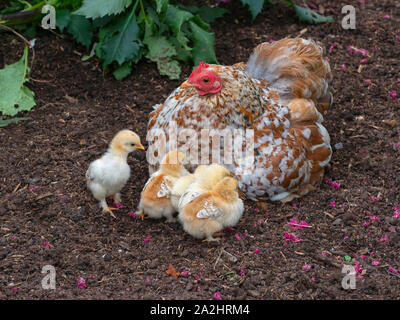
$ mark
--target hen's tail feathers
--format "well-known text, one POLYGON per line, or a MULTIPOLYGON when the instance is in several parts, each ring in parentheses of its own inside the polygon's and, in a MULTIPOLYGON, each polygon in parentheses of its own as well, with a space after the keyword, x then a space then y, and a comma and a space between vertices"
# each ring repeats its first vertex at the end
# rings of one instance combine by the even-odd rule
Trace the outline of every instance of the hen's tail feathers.
POLYGON ((321 98, 321 109, 330 105, 325 102, 330 96, 328 89, 329 83, 332 77, 330 67, 328 62, 324 55, 324 49, 320 44, 312 40, 307 40, 299 38, 287 38, 271 43, 263 43, 257 46, 249 59, 246 72, 250 77, 258 79, 263 79, 271 83, 270 88, 277 90, 280 94, 282 99, 288 99, 299 98, 312 99, 319 104, 321 98))

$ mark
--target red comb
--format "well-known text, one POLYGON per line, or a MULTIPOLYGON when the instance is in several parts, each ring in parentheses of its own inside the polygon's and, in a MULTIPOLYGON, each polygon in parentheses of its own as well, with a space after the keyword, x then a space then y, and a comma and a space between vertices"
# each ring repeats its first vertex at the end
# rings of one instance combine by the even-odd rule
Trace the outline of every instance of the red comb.
POLYGON ((189 77, 189 80, 196 76, 198 74, 202 72, 203 70, 208 68, 209 66, 208 64, 204 62, 200 62, 199 66, 195 68, 189 77))

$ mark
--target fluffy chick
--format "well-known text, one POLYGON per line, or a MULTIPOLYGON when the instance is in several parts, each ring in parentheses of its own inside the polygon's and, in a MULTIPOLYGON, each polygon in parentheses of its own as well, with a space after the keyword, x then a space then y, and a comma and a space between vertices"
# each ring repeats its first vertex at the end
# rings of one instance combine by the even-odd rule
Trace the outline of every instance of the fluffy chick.
POLYGON ((178 215, 178 219, 182 224, 185 231, 194 237, 200 239, 204 238, 208 241, 218 241, 219 239, 213 237, 213 234, 220 231, 227 226, 232 226, 236 225, 243 213, 244 209, 244 205, 238 194, 238 182, 235 178, 229 177, 225 177, 214 186, 211 191, 205 192, 201 194, 185 205, 178 215))
POLYGON ((178 211, 181 211, 185 205, 200 194, 211 190, 219 181, 225 177, 230 175, 229 170, 223 166, 218 164, 212 164, 201 169, 201 173, 198 174, 199 177, 191 184, 187 188, 180 198, 178 202, 178 211))
POLYGON ((178 211, 178 207, 179 201, 181 197, 185 192, 190 185, 195 182, 195 180, 199 178, 203 172, 207 167, 206 165, 199 165, 193 174, 189 174, 182 177, 177 180, 174 185, 171 192, 171 201, 172 205, 176 211, 178 211))
POLYGON ((142 192, 138 210, 143 218, 145 214, 152 218, 158 219, 166 216, 168 222, 174 222, 177 220, 172 216, 176 211, 171 202, 171 191, 173 188, 176 181, 180 178, 189 174, 189 172, 184 168, 183 161, 185 157, 184 154, 175 150, 166 154, 160 164, 160 169, 151 175, 142 192))
POLYGON ((145 150, 138 135, 130 130, 121 130, 113 138, 106 153, 99 159, 92 162, 86 172, 87 187, 92 193, 95 199, 99 201, 104 213, 110 213, 115 219, 115 215, 111 212, 115 208, 110 208, 107 204, 106 199, 108 196, 112 196, 115 203, 120 203, 121 199, 120 192, 130 177, 130 168, 127 162, 127 158, 128 154, 136 149, 140 149, 145 150))

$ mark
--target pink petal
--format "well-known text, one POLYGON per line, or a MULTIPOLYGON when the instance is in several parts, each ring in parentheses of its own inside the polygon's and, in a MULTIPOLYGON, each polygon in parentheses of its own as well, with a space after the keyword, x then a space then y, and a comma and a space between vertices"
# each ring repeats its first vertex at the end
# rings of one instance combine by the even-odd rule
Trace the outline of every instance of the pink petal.
POLYGON ((311 270, 312 268, 312 266, 308 264, 304 264, 302 268, 303 271, 307 272, 311 270))
POLYGON ((85 279, 81 277, 81 279, 80 277, 77 281, 77 288, 80 289, 86 289, 87 287, 85 279))
POLYGON ((380 265, 380 262, 378 260, 374 260, 371 264, 375 266, 376 266, 380 265))
POLYGON ((213 296, 215 300, 222 300, 220 292, 215 292, 213 296))
POLYGON ((396 91, 392 91, 391 90, 390 95, 394 100, 396 100, 398 96, 396 91))

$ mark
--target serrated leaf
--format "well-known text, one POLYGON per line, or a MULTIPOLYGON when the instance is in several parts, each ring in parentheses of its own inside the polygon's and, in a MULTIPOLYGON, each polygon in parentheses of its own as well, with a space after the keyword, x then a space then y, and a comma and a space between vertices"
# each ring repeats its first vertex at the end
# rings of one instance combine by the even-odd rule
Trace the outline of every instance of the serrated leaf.
POLYGON ((3 69, 0 70, 0 112, 4 115, 13 116, 22 111, 30 111, 36 104, 34 100, 34 93, 25 86, 23 84, 27 81, 26 74, 27 66, 26 68, 27 58, 27 46, 24 51, 24 54, 18 62, 7 66, 3 69))
POLYGON ((252 16, 253 21, 260 12, 261 12, 264 4, 264 0, 242 0, 242 2, 244 5, 248 5, 250 11, 252 15, 252 16))
POLYGON ((196 15, 190 20, 193 21, 195 23, 201 28, 206 31, 210 31, 211 30, 211 26, 207 23, 202 20, 198 15, 196 15))
POLYGON ((178 41, 176 38, 172 37, 171 37, 167 40, 173 44, 176 51, 176 56, 175 54, 176 59, 180 60, 187 64, 188 64, 191 62, 192 58, 191 51, 193 49, 189 48, 191 50, 186 50, 178 41))
POLYGON ((71 19, 71 16, 68 10, 57 10, 56 13, 56 25, 62 33, 64 29, 64 27, 65 29, 68 25, 71 19))
POLYGON ((70 17, 70 21, 67 27, 67 31, 74 37, 77 42, 87 47, 91 44, 91 41, 93 34, 92 26, 89 20, 84 17, 85 16, 79 15, 71 15, 70 17))
POLYGON ((132 2, 132 0, 84 0, 82 7, 75 11, 74 14, 86 16, 84 17, 89 18, 94 18, 92 19, 100 18, 106 15, 113 15, 118 14, 125 10, 132 2))
POLYGON ((192 32, 194 46, 192 51, 192 55, 193 59, 195 65, 198 65, 202 61, 204 62, 218 64, 215 54, 214 49, 215 38, 214 34, 205 31, 192 21, 189 22, 192 32))
POLYGON ((131 73, 132 69, 132 67, 131 62, 126 62, 117 68, 113 73, 114 77, 119 81, 123 79, 131 73))
POLYGON ((148 47, 149 51, 147 57, 153 61, 156 61, 162 58, 167 58, 175 55, 176 51, 174 47, 165 37, 161 36, 151 36, 144 40, 144 42, 148 47))
POLYGON ((157 66, 159 71, 161 75, 165 75, 169 77, 172 80, 176 80, 180 79, 181 69, 178 62, 174 60, 162 59, 157 62, 157 66))
POLYGON ((332 16, 325 17, 310 9, 304 8, 297 5, 294 5, 295 10, 298 17, 300 21, 305 22, 312 24, 318 24, 328 22, 332 22, 333 20, 332 16))
POLYGON ((139 36, 139 28, 136 21, 134 10, 119 19, 104 30, 104 39, 100 42, 103 53, 102 57, 104 60, 103 66, 110 65, 113 61, 117 61, 120 66, 125 62, 131 60, 136 63, 141 58, 140 51, 141 42, 139 36))
POLYGON ((178 8, 172 5, 169 5, 166 13, 165 20, 175 34, 177 34, 180 32, 182 24, 192 18, 193 18, 193 16, 190 12, 178 9, 178 8))

